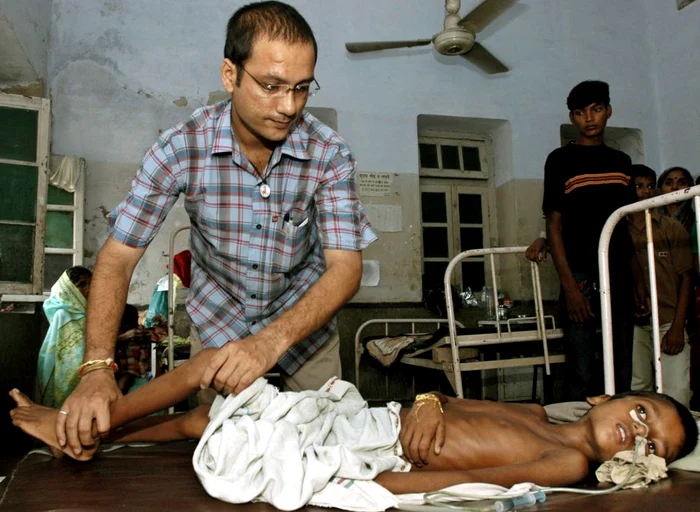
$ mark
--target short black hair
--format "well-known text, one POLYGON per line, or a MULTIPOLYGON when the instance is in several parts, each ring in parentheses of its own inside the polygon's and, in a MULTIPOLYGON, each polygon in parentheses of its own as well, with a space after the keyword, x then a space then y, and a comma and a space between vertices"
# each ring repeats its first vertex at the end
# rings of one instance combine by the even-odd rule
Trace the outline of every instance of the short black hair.
POLYGON ((665 180, 668 175, 669 174, 674 171, 679 171, 683 173, 688 183, 688 187, 693 186, 694 180, 689 170, 683 167, 677 166, 670 167, 663 172, 659 178, 658 183, 659 188, 665 180))
POLYGON ((611 400, 634 396, 665 401, 673 405, 681 421, 685 435, 683 444, 675 460, 680 459, 693 452, 697 445, 699 432, 696 420, 687 407, 668 395, 660 393, 648 391, 629 391, 614 395, 611 400))
POLYGON ((86 279, 92 279, 92 272, 88 269, 84 267, 80 266, 73 266, 66 270, 66 272, 69 278, 74 285, 78 285, 81 280, 86 279))
POLYGON ((226 39, 224 51, 224 57, 236 65, 238 72, 238 83, 242 73, 242 65, 251 55, 254 43, 260 38, 265 36, 272 40, 282 40, 289 43, 309 43, 313 45, 315 62, 318 54, 317 44, 312 30, 305 18, 293 7, 278 1, 264 1, 245 5, 237 10, 228 21, 226 39))
POLYGON ((595 103, 599 103, 608 107, 610 103, 609 85, 606 82, 594 80, 587 80, 576 85, 570 92, 567 98, 567 106, 570 112, 577 109, 581 109, 595 103))
POLYGON ((642 164, 633 164, 630 168, 632 178, 645 177, 652 179, 654 188, 656 188, 656 172, 647 166, 642 164))

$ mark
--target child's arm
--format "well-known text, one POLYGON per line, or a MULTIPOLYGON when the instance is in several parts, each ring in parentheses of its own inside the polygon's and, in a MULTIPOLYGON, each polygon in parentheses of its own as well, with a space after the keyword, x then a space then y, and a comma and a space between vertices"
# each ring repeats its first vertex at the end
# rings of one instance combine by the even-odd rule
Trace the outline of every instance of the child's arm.
POLYGON ((409 462, 420 467, 426 463, 431 449, 436 455, 440 453, 445 440, 446 429, 443 414, 443 406, 451 400, 447 396, 439 392, 431 392, 423 395, 418 395, 409 413, 402 421, 400 440, 405 456, 409 462))
POLYGON ((589 468, 587 458, 580 452, 573 450, 563 450, 544 456, 537 461, 506 466, 456 471, 413 471, 408 473, 386 472, 378 475, 375 481, 394 494, 399 494, 436 491, 454 485, 471 482, 490 483, 509 487, 521 482, 533 482, 539 485, 552 486, 572 485, 582 480, 587 476, 589 468))
POLYGON ((684 331, 687 310, 690 298, 691 286, 692 281, 690 270, 681 274, 678 293, 677 305, 673 321, 668 331, 661 340, 661 349, 664 354, 673 355, 680 353, 685 346, 684 331))
POLYGON ((692 287, 692 267, 691 238, 685 228, 677 222, 669 222, 666 235, 669 241, 671 260, 679 276, 678 295, 674 318, 668 331, 661 341, 661 349, 664 354, 673 355, 680 353, 685 348, 684 330, 689 306, 692 287))

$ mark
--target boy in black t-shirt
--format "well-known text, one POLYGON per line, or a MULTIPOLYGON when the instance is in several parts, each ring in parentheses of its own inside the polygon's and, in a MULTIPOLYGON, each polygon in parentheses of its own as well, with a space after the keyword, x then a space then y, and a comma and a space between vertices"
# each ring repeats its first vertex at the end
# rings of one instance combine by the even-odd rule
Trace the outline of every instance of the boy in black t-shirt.
MULTIPOLYGON (((595 356, 601 349, 598 279, 598 246, 602 229, 609 216, 618 208, 636 201, 636 192, 630 174, 631 161, 628 155, 604 145, 603 138, 605 126, 612 113, 607 82, 585 81, 574 87, 567 98, 570 119, 580 133, 576 140, 551 152, 545 164, 543 211, 546 218, 547 234, 551 254, 561 281, 562 318, 567 350, 566 388, 569 400, 582 400, 603 390, 600 359, 595 356)), ((632 336, 634 315, 634 283, 631 273, 634 255, 625 221, 618 223, 611 240, 609 254, 610 260, 612 313, 616 391, 623 392, 630 389, 632 336)))

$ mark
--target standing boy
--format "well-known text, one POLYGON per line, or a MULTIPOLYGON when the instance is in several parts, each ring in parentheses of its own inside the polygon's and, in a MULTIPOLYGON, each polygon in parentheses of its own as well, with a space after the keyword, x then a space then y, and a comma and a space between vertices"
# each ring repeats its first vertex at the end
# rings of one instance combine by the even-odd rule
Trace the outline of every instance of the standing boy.
MULTIPOLYGON (((566 342, 568 400, 578 401, 602 391, 602 377, 596 355, 601 350, 598 284, 598 246, 602 229, 607 219, 615 210, 636 200, 633 183, 630 176, 631 159, 626 154, 606 146, 603 141, 604 128, 612 113, 607 82, 585 81, 574 87, 567 98, 570 119, 580 133, 576 140, 551 152, 546 161, 543 206, 551 254, 561 282, 561 302, 563 310, 563 326, 566 342)), ((632 340, 634 309, 633 282, 630 270, 633 252, 626 225, 622 224, 615 229, 610 244, 610 268, 616 392, 630 390, 632 358, 632 340)))
MULTIPOLYGON (((652 225, 661 345, 661 356, 663 383, 663 391, 688 408, 690 401, 690 348, 685 330, 686 315, 690 297, 692 264, 689 233, 678 221, 655 210, 652 214, 652 225)), ((654 354, 652 340, 652 329, 647 318, 643 325, 634 326, 632 390, 652 390, 654 386, 654 354)), ((630 215, 629 230, 647 287, 649 283, 646 228, 643 211, 630 215)), ((632 165, 632 172, 639 201, 652 197, 656 184, 656 173, 645 165, 632 165)))

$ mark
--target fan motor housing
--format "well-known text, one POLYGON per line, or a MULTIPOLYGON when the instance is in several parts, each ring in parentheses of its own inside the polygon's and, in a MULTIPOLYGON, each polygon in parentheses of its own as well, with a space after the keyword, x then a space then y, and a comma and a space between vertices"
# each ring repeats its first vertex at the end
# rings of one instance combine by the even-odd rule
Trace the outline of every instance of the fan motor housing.
POLYGON ((460 55, 469 51, 474 44, 475 36, 471 31, 459 27, 447 29, 435 35, 433 41, 434 46, 438 53, 445 55, 460 55))

